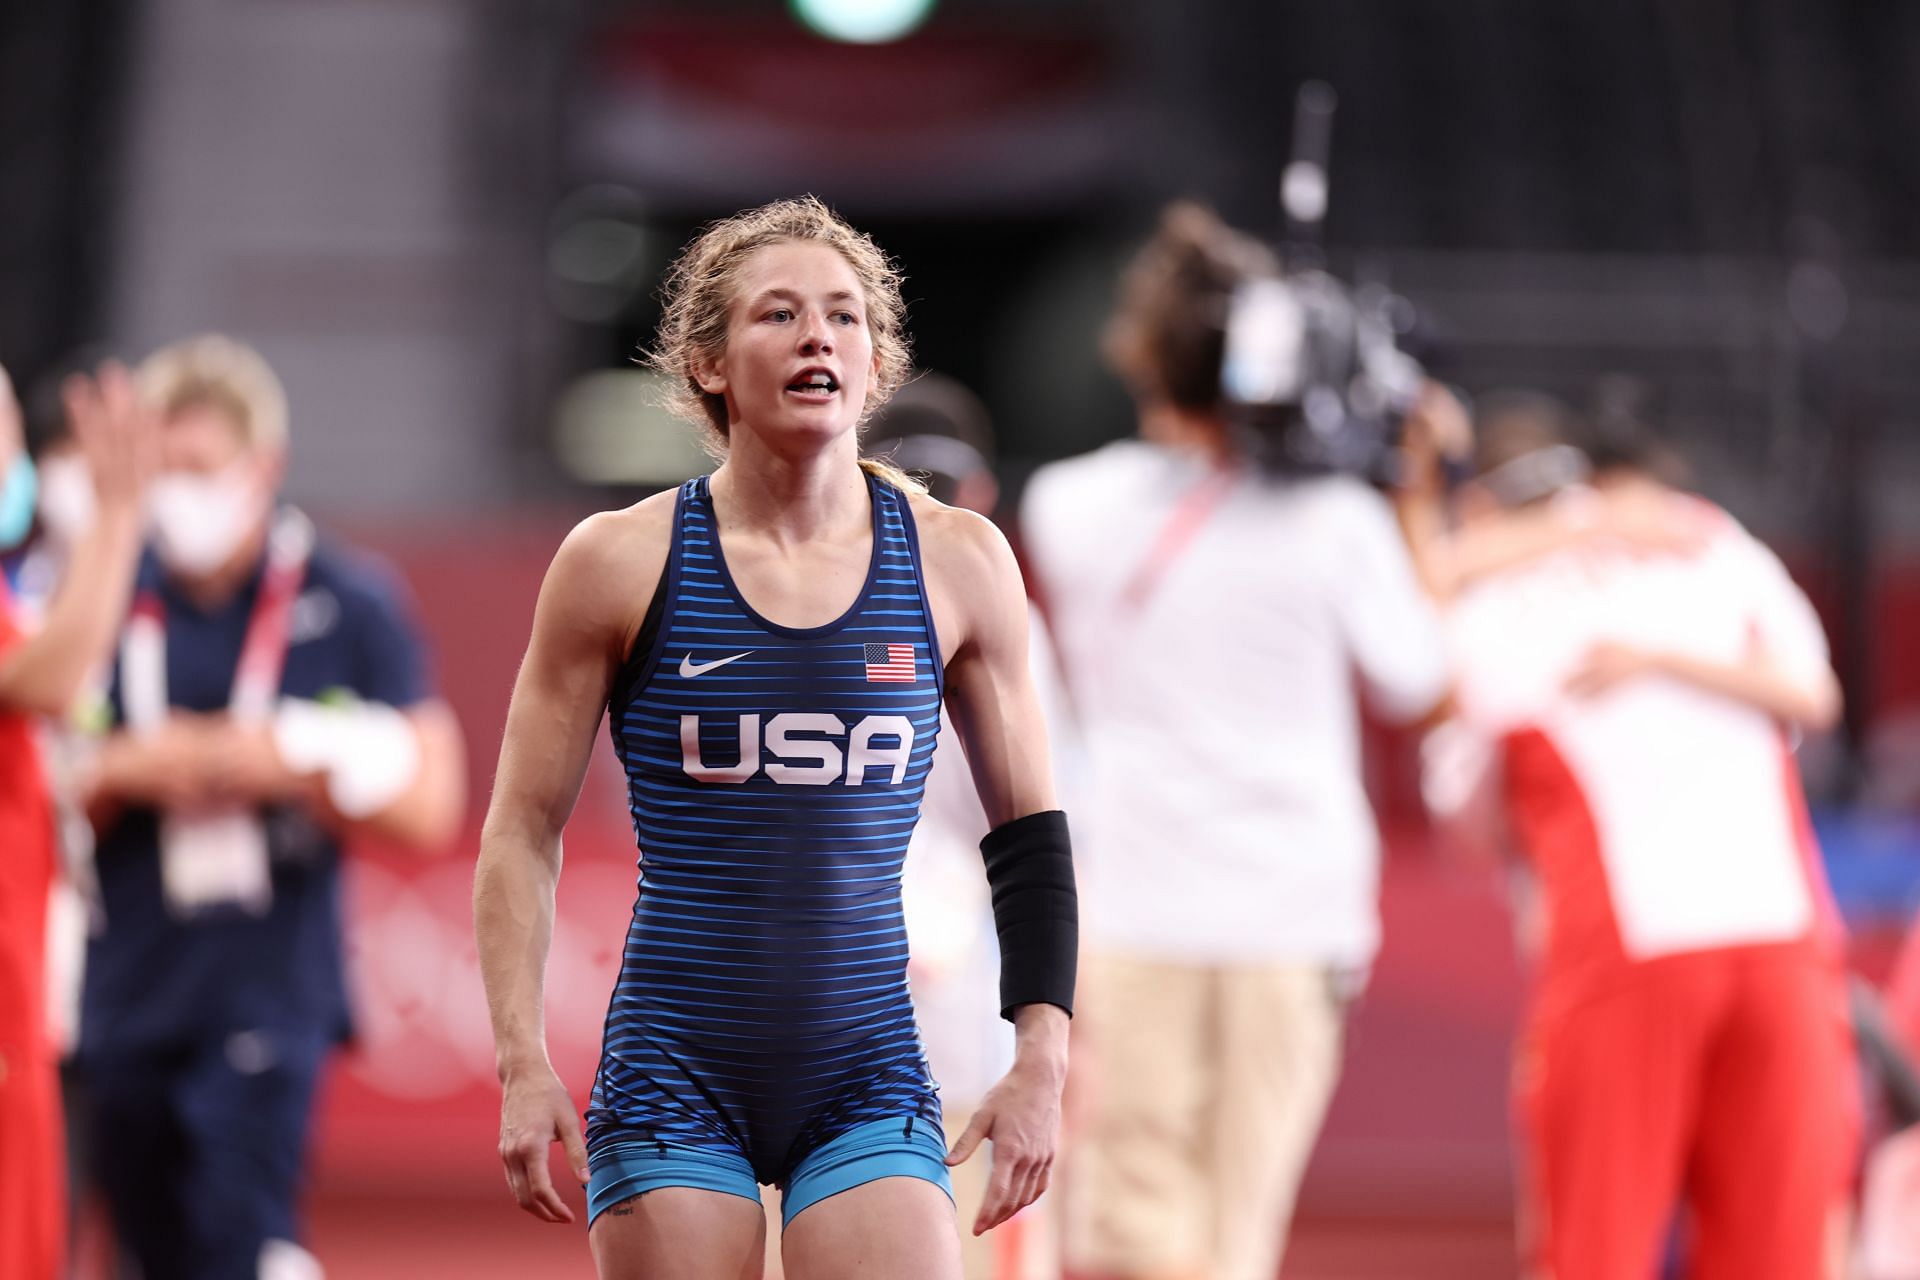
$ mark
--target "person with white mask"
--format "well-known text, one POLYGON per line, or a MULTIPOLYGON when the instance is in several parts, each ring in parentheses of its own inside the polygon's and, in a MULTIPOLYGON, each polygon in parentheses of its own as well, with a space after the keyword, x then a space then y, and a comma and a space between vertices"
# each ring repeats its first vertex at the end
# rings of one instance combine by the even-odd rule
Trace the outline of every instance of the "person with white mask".
POLYGON ((288 412, 279 381, 256 351, 213 335, 162 349, 140 367, 141 390, 160 415, 161 470, 151 489, 152 555, 142 566, 108 690, 109 725, 83 786, 93 826, 103 922, 87 953, 78 1059, 96 1137, 89 1154, 121 1245, 148 1279, 313 1276, 318 1264, 300 1248, 295 1206, 315 1086, 327 1055, 349 1032, 338 916, 341 844, 361 836, 426 851, 444 847, 463 815, 465 775, 459 728, 432 688, 417 627, 391 571, 317 534, 308 518, 276 497, 285 466, 288 412))
MULTIPOLYGON (((22 617, 4 579, 0 579, 0 1276, 48 1280, 60 1273, 66 1234, 59 1089, 47 1005, 47 907, 58 864, 54 808, 34 735, 39 720, 63 715, 111 646, 139 553, 142 503, 156 448, 154 423, 140 408, 130 376, 116 366, 104 366, 97 379, 76 375, 65 386, 66 407, 78 451, 89 469, 94 519, 71 545, 63 579, 33 623, 22 617)), ((9 379, 0 371, 0 551, 22 542, 35 520, 37 477, 24 445, 21 417, 9 379)))

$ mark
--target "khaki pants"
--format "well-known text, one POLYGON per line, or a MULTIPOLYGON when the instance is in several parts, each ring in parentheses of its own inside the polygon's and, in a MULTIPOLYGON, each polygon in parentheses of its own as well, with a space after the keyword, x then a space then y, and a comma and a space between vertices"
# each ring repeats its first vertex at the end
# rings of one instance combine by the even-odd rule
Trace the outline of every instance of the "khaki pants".
POLYGON ((1294 1198, 1337 1077, 1343 1014, 1324 967, 1302 964, 1223 966, 1191 965, 1107 955, 1090 957, 1076 1027, 1074 1104, 1064 1212, 1067 1265, 1075 1273, 1118 1277, 1172 1274, 1218 1280, 1271 1280, 1277 1274, 1294 1198))

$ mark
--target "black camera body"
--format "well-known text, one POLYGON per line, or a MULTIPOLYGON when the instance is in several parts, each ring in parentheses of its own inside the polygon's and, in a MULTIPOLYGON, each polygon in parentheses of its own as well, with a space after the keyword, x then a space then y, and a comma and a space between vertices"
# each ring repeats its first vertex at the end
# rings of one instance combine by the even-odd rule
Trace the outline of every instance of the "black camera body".
POLYGON ((1402 422, 1418 397, 1423 375, 1420 365, 1398 347, 1392 322, 1393 299, 1378 289, 1357 296, 1333 276, 1315 269, 1253 276, 1239 283, 1228 303, 1220 383, 1223 411, 1243 450, 1269 472, 1286 476, 1338 472, 1390 481, 1391 462, 1402 422))

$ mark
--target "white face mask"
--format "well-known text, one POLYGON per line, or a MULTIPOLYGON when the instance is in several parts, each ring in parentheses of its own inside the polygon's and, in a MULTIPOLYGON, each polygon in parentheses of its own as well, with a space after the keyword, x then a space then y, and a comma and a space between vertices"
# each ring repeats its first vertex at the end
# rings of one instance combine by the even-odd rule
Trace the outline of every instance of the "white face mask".
POLYGON ((97 501, 90 471, 84 458, 76 455, 50 457, 42 462, 39 472, 38 511, 43 530, 52 541, 63 549, 71 549, 92 529, 97 513, 97 501))
POLYGON ((155 547, 163 563, 170 569, 190 575, 208 573, 223 566, 257 528, 267 505, 250 469, 242 461, 216 474, 164 473, 153 482, 149 497, 153 519, 155 547))

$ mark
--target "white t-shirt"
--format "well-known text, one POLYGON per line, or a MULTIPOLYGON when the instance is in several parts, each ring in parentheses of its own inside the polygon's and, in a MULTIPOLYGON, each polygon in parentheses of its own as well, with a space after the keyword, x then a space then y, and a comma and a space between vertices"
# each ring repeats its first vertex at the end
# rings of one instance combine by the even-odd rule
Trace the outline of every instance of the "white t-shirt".
POLYGON ((1527 850, 1541 876, 1547 915, 1562 947, 1575 935, 1587 949, 1617 947, 1627 961, 1727 945, 1795 940, 1808 934, 1820 910, 1813 853, 1783 726, 1755 708, 1665 677, 1639 677, 1584 700, 1564 692, 1568 678, 1602 641, 1734 665, 1762 650, 1769 661, 1810 682, 1825 678, 1827 646, 1816 615, 1773 554, 1722 513, 1713 512, 1712 537, 1698 554, 1653 556, 1616 549, 1569 551, 1490 580, 1464 594, 1448 618, 1461 723, 1478 738, 1527 755, 1525 793, 1504 796, 1518 824, 1535 832, 1527 850), (1606 903, 1590 901, 1595 883, 1605 887, 1606 903))
POLYGON ((1247 473, 1222 481, 1199 458, 1130 440, 1040 470, 1031 481, 1023 506, 1024 547, 1053 628, 1086 749, 1089 804, 1074 815, 1086 937, 1093 944, 1146 955, 1203 962, 1286 960, 1364 966, 1377 948, 1378 837, 1362 784, 1355 672, 1384 715, 1406 720, 1431 710, 1448 686, 1441 636, 1384 499, 1362 484, 1340 476, 1276 482, 1247 473))

